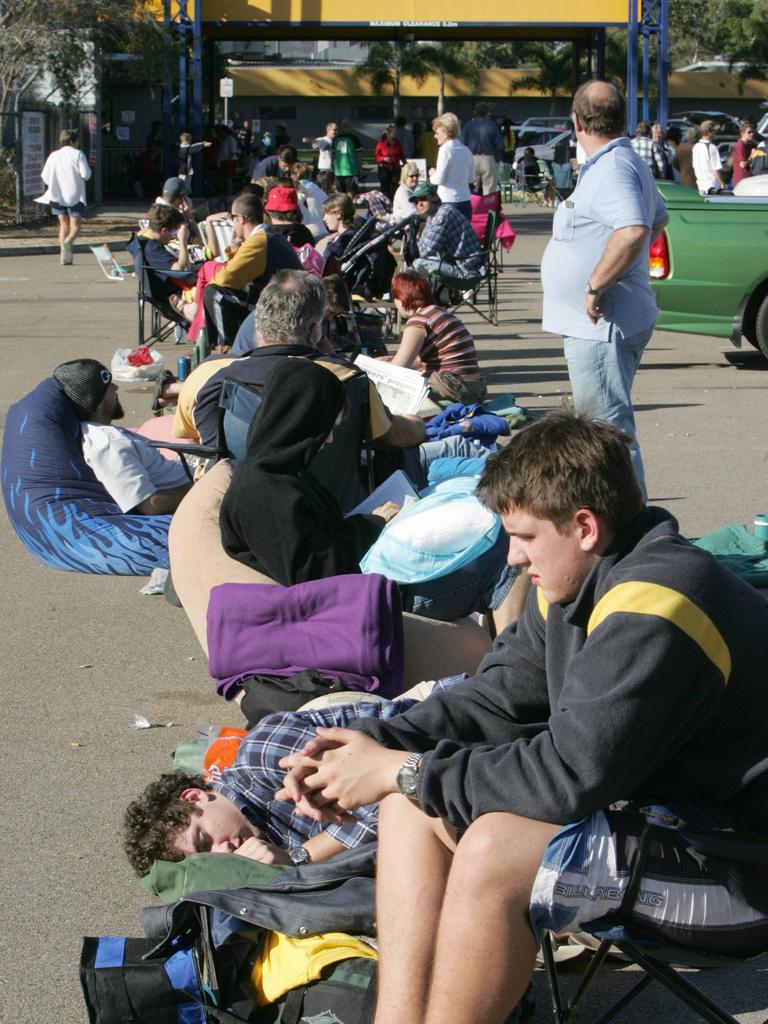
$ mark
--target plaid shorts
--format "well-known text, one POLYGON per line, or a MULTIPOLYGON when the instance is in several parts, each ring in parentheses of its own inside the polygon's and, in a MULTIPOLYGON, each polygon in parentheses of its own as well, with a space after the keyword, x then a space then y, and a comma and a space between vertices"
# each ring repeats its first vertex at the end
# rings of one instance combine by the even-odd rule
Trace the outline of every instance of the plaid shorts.
POLYGON ((558 933, 582 930, 615 941, 628 937, 634 923, 638 931, 709 953, 745 957, 768 948, 768 917, 747 904, 732 887, 722 883, 720 871, 713 872, 711 862, 696 851, 682 834, 667 828, 654 828, 649 852, 633 907, 627 917, 618 916, 647 819, 639 810, 607 810, 564 827, 548 844, 534 884, 529 912, 532 928, 538 938, 545 929, 558 933))

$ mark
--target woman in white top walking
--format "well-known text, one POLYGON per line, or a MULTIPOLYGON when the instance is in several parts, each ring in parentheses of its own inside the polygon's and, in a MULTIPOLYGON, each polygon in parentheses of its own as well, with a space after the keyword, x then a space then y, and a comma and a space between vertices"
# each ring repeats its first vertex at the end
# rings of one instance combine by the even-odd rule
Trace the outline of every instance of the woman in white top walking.
POLYGON ((60 265, 72 265, 72 243, 79 233, 86 200, 85 182, 91 178, 91 169, 82 151, 77 148, 78 134, 77 130, 63 129, 59 135, 60 148, 48 156, 41 175, 43 182, 47 187, 46 192, 35 202, 50 203, 52 212, 58 218, 59 226, 60 265))
POLYGON ((432 125, 435 137, 439 147, 436 168, 430 169, 429 175, 431 183, 438 186, 438 194, 442 203, 454 206, 469 220, 471 220, 470 184, 475 178, 474 162, 472 152, 457 139, 460 127, 458 117, 452 113, 445 113, 434 120, 432 125))

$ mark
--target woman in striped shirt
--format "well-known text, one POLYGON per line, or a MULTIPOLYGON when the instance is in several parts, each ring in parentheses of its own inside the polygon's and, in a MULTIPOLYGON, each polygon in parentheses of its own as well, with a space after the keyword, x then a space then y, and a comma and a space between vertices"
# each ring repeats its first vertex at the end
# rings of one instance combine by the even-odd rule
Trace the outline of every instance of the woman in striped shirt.
POLYGON ((436 304, 430 282, 424 275, 412 270, 396 274, 392 281, 392 294, 396 307, 406 322, 397 352, 391 361, 394 365, 417 369, 423 374, 435 396, 466 404, 481 402, 487 397, 487 389, 480 373, 474 341, 466 327, 455 315, 436 304))

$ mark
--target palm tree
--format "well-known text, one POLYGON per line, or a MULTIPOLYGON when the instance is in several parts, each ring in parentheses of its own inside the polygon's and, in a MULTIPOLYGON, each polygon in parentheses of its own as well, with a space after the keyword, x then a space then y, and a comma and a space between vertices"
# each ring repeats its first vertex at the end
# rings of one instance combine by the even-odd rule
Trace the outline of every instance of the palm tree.
POLYGON ((447 41, 437 44, 432 43, 420 47, 420 53, 431 69, 437 72, 439 79, 439 88, 437 104, 437 116, 443 115, 445 109, 445 80, 448 75, 453 77, 467 80, 473 88, 477 87, 479 80, 479 68, 477 64, 466 52, 464 45, 460 42, 447 41))
POLYGON ((627 59, 627 36, 625 30, 607 30, 606 35, 605 60, 605 78, 623 92, 626 91, 627 59))
POLYGON ((527 49, 526 56, 527 62, 538 69, 536 73, 525 75, 510 84, 510 93, 520 89, 537 89, 551 97, 550 114, 554 115, 556 98, 558 94, 563 88, 570 89, 571 82, 572 48, 569 44, 562 44, 557 48, 541 43, 532 43, 527 49))
POLYGON ((370 48, 367 57, 354 66, 354 77, 368 79, 375 95, 381 95, 388 86, 392 89, 393 107, 393 118, 399 117, 401 80, 404 76, 412 78, 422 85, 430 71, 430 66, 422 56, 422 48, 409 43, 397 41, 391 42, 373 42, 370 48))

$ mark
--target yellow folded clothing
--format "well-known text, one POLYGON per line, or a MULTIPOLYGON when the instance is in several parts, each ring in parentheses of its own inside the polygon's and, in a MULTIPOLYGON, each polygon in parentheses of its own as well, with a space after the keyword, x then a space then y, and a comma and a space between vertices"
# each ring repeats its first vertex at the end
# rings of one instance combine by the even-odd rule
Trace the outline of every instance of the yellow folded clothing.
POLYGON ((319 979, 327 967, 347 959, 360 957, 378 959, 378 954, 372 947, 348 934, 340 933, 325 933, 299 938, 271 932, 267 936, 251 970, 250 983, 255 992, 258 1005, 264 1006, 277 1001, 289 991, 319 979))

